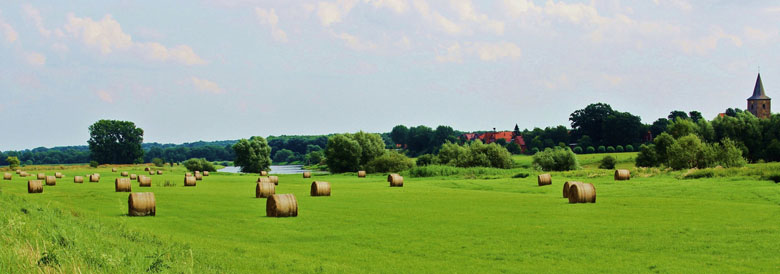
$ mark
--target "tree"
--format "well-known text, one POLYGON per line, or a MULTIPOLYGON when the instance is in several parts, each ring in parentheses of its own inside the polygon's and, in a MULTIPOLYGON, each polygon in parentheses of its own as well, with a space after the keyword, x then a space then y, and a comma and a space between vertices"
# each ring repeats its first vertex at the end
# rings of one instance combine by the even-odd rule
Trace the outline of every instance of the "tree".
POLYGON ((404 145, 408 144, 408 138, 409 130, 406 126, 402 125, 397 125, 391 130, 390 134, 392 141, 398 144, 404 145))
POLYGON ((669 120, 665 118, 660 118, 654 122, 653 123, 650 127, 650 131, 652 135, 653 136, 657 136, 666 131, 669 124, 669 120))
POLYGON ((684 119, 678 117, 673 122, 669 124, 668 131, 674 138, 678 138, 692 134, 696 133, 698 130, 697 126, 689 119, 684 119))
POLYGON ((677 118, 688 119, 689 119, 688 114, 683 111, 675 110, 670 113, 667 118, 671 121, 675 121, 677 118))
POLYGON ((273 161, 276 162, 288 162, 293 155, 294 153, 290 150, 286 149, 282 149, 274 153, 273 161))
POLYGON ((432 145, 438 148, 443 144, 448 141, 455 142, 457 139, 454 133, 453 127, 440 125, 435 130, 433 134, 432 145))
POLYGON ((431 145, 433 138, 433 130, 426 126, 421 125, 419 126, 410 128, 408 136, 408 148, 412 155, 419 155, 427 152, 431 152, 431 145))
POLYGON ((20 160, 15 156, 8 156, 6 159, 6 161, 9 165, 10 170, 14 170, 18 168, 20 165, 20 160))
POLYGON ((415 162, 410 158, 393 150, 387 151, 382 155, 371 160, 366 166, 366 170, 371 173, 382 172, 400 172, 404 170, 410 169, 415 166, 415 162))
POLYGON ((523 154, 521 146, 514 142, 510 142, 506 147, 506 148, 510 153, 515 154, 523 154))
POLYGON ((91 158, 101 164, 122 164, 139 163, 143 161, 143 151, 141 145, 143 141, 143 129, 137 128, 133 122, 112 120, 100 120, 89 127, 90 135, 88 142, 91 153, 91 158))
POLYGON ((216 170, 213 164, 205 159, 206 158, 193 158, 184 162, 183 165, 190 171, 204 171, 215 172, 216 170))
POLYGON ((323 155, 322 151, 318 150, 317 151, 313 151, 307 154, 306 156, 306 160, 308 164, 319 164, 322 160, 323 155))
POLYGON ((362 150, 359 142, 350 137, 349 134, 337 134, 328 138, 328 142, 325 150, 326 162, 330 171, 334 173, 357 171, 360 165, 360 159, 362 155, 362 150))
POLYGON ((658 163, 668 164, 668 150, 675 141, 673 136, 665 132, 657 136, 653 141, 654 146, 655 150, 655 156, 658 163))
POLYGON ((597 143, 601 143, 602 138, 604 135, 604 123, 610 115, 612 115, 615 111, 608 104, 600 103, 591 104, 583 109, 574 111, 570 116, 571 125, 578 137, 585 135, 589 136, 597 143))
POLYGON ((579 164, 575 155, 571 149, 557 147, 553 149, 547 147, 543 152, 537 153, 533 156, 533 164, 545 171, 563 171, 579 169, 579 164))
POLYGON ((385 144, 380 135, 378 134, 366 133, 362 131, 357 132, 357 133, 349 135, 353 140, 357 141, 361 148, 361 152, 359 165, 363 167, 369 162, 374 159, 378 157, 383 155, 385 150, 385 144))
POLYGON ((697 111, 690 111, 689 113, 689 117, 694 121, 692 122, 697 122, 701 120, 703 120, 703 116, 702 116, 701 112, 697 111))
POLYGON ((599 168, 602 169, 614 169, 617 161, 616 160, 615 158, 609 155, 607 155, 600 161, 599 168))
POLYGON ((519 129, 519 126, 516 124, 513 131, 513 136, 512 134, 513 139, 518 136, 521 136, 522 135, 519 129))
POLYGON ((247 173, 260 173, 261 171, 265 171, 269 169, 271 163, 271 159, 270 157, 272 149, 268 144, 265 138, 258 136, 254 136, 249 139, 242 139, 232 146, 236 156, 233 165, 241 167, 241 171, 247 173))
POLYGON ((150 161, 156 166, 159 167, 163 167, 164 165, 164 161, 160 158, 154 158, 150 161))

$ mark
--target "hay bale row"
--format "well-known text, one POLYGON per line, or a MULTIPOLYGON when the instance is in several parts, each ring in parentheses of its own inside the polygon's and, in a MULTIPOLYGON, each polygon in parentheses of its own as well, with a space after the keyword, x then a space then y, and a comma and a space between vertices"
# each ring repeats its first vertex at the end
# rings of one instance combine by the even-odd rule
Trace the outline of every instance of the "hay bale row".
POLYGON ((358 171, 358 178, 365 178, 366 176, 366 171, 360 170, 362 171, 358 171))
POLYGON ((619 181, 626 180, 630 180, 630 171, 625 169, 618 169, 617 171, 616 169, 614 176, 614 180, 619 181))
POLYGON ((552 184, 551 175, 549 174, 542 174, 538 175, 538 184, 539 186, 550 185, 552 184))
POLYGON ((267 182, 257 182, 256 191, 256 198, 267 198, 275 194, 275 186, 273 183, 267 182))
POLYGON ((128 198, 128 216, 156 216, 156 202, 155 198, 154 193, 150 192, 144 192, 140 193, 131 193, 128 198))
POLYGON ((127 177, 129 176, 129 172, 125 171, 124 171, 119 174, 123 177, 127 177))
POLYGON ((151 177, 144 176, 140 176, 138 179, 139 187, 151 187, 151 177))
POLYGON ((59 179, 64 177, 64 176, 63 174, 59 172, 55 172, 55 177, 59 179))
POLYGON ((596 193, 594 185, 590 183, 580 183, 578 184, 574 184, 570 186, 568 197, 569 203, 596 203, 596 193))
POLYGON ((4 173, 3 179, 6 180, 11 180, 12 178, 12 174, 10 173, 4 173))
POLYGON ((194 177, 195 177, 196 180, 201 181, 203 178, 202 174, 198 172, 196 172, 194 177))
POLYGON ((305 171, 307 172, 303 172, 303 178, 311 178, 311 172, 305 171))
POLYGON ((185 176, 184 182, 184 186, 196 186, 196 181, 197 181, 195 177, 193 176, 185 176))
POLYGON ((30 176, 30 174, 26 172, 23 171, 19 173, 20 177, 26 177, 30 176))
POLYGON ((267 200, 266 205, 266 212, 268 217, 296 217, 298 214, 298 204, 296 199, 293 194, 275 194, 270 196, 267 200))
POLYGON ((46 179, 46 175, 43 173, 38 173, 37 175, 37 179, 40 180, 44 180, 46 179))
POLYGON ((403 177, 398 174, 390 174, 389 176, 388 174, 387 180, 390 184, 390 187, 403 187, 403 177))
POLYGON ((84 181, 84 177, 82 176, 74 176, 74 183, 83 183, 84 181))
POLYGON ((28 183, 28 193, 42 193, 43 191, 43 182, 40 180, 29 180, 28 183))
POLYGON ((330 196, 331 194, 331 186, 329 182, 314 181, 311 185, 310 195, 313 196, 330 196))
POLYGON ((56 177, 54 176, 46 176, 45 182, 47 186, 52 186, 56 185, 56 177))
POLYGON ((116 178, 115 181, 115 192, 131 192, 131 182, 129 178, 116 178))

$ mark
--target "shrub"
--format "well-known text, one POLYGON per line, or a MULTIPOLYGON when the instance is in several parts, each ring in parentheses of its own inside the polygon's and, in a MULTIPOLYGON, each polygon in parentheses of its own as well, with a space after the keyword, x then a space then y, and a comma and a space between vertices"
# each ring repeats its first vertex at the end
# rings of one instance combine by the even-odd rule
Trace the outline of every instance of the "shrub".
POLYGON ((10 170, 12 170, 12 171, 18 168, 20 164, 20 160, 15 156, 8 156, 6 160, 6 161, 9 165, 10 170))
POLYGON ((99 164, 98 162, 93 160, 94 161, 90 161, 90 167, 95 168, 96 168, 100 165, 99 164))
POLYGON ((606 150, 605 146, 601 145, 603 146, 598 146, 597 152, 598 151, 600 153, 605 153, 606 151, 606 150))
POLYGON ((627 152, 634 152, 634 146, 629 144, 630 145, 626 145, 625 150, 627 152))
POLYGON ((623 152, 625 151, 623 146, 622 145, 618 145, 615 147, 615 151, 618 152, 623 152))
POLYGON ((737 146, 735 142, 728 138, 724 138, 721 142, 718 153, 719 164, 725 167, 744 167, 747 163, 746 159, 742 156, 742 152, 737 146))
POLYGON ((510 153, 515 154, 522 154, 522 148, 517 143, 511 142, 506 147, 506 148, 510 153))
POLYGON ((526 178, 531 174, 527 173, 520 173, 513 175, 512 178, 526 178))
POLYGON ((159 167, 163 167, 164 165, 164 161, 160 158, 154 158, 150 161, 156 166, 159 167))
POLYGON ((582 147, 578 146, 576 146, 573 150, 574 153, 578 154, 582 154, 583 152, 583 151, 582 147))
POLYGON ((613 146, 609 146, 606 148, 606 152, 610 153, 614 153, 615 152, 615 148, 613 146))
POLYGON ((709 178, 711 178, 715 176, 715 174, 713 170, 709 169, 704 169, 700 170, 696 170, 684 176, 686 177, 683 178, 688 179, 709 178))
POLYGON ((366 168, 369 173, 386 172, 399 172, 413 168, 415 166, 414 161, 410 158, 406 156, 395 151, 387 151, 381 156, 377 157, 373 159, 367 164, 366 168))
POLYGON ((557 171, 575 170, 579 168, 579 165, 577 161, 576 156, 571 149, 557 147, 553 149, 548 148, 543 151, 534 155, 533 160, 534 165, 543 170, 548 171, 552 170, 557 171))
POLYGON ((585 152, 588 154, 596 153, 595 152, 595 148, 593 146, 589 146, 587 147, 585 152))
POLYGON ((441 148, 437 157, 439 163, 449 165, 460 167, 491 167, 508 169, 512 166, 511 154, 503 147, 495 143, 489 144, 484 144, 478 140, 469 144, 461 145, 446 142, 441 148))
POLYGON ((774 183, 779 183, 780 181, 780 173, 773 173, 775 174, 771 174, 763 176, 762 177, 763 180, 770 180, 776 182, 774 183))
POLYGON ((249 139, 242 139, 235 143, 232 147, 235 153, 234 165, 241 167, 241 172, 252 173, 260 173, 260 172, 268 169, 271 163, 271 149, 264 137, 254 136, 249 139))
POLYGON ((614 169, 617 161, 616 160, 615 158, 609 155, 608 155, 604 157, 603 157, 601 161, 600 160, 599 168, 604 169, 614 169))
POLYGON ((640 147, 640 151, 637 156, 635 164, 639 167, 654 167, 659 166, 659 162, 654 144, 647 145, 643 144, 640 147))
POLYGON ((362 154, 362 150, 359 143, 347 134, 337 134, 328 138, 328 142, 325 150, 326 160, 328 167, 331 172, 336 173, 355 171, 359 170, 360 158, 362 154))
POLYGON ((425 166, 438 163, 437 162, 437 160, 435 156, 431 154, 426 154, 419 156, 416 161, 416 165, 419 166, 425 166))
POLYGON ((216 171, 216 170, 213 164, 205 159, 206 158, 191 158, 183 163, 187 170, 192 171, 207 171, 212 172, 216 171))
POLYGON ((530 150, 530 151, 532 155, 534 155, 540 151, 539 148, 535 147, 530 150))

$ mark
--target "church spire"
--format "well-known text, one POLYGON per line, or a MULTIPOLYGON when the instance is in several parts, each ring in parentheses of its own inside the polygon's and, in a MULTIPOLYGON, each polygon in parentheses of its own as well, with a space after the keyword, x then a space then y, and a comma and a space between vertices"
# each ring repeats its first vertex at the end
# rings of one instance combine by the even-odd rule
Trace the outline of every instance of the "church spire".
POLYGON ((766 96, 761 78, 760 74, 759 72, 756 82, 753 94, 748 100, 754 100, 771 99, 770 97, 766 96))

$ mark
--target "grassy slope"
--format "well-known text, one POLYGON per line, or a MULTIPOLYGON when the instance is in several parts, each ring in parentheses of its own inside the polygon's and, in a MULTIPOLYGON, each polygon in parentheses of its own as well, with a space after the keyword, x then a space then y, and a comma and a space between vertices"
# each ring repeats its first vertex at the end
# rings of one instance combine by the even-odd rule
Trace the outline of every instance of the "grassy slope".
MULTIPOLYGON (((626 182, 613 182, 610 172, 589 170, 553 174, 553 186, 537 187, 534 174, 530 178, 466 179, 462 176, 423 178, 407 178, 403 188, 389 188, 381 174, 358 180, 354 175, 323 175, 304 180, 298 175, 281 176, 277 193, 294 193, 299 200, 300 215, 296 218, 265 218, 265 199, 254 199, 254 176, 212 175, 194 188, 183 188, 181 182, 182 170, 168 171, 165 176, 153 176, 153 188, 141 189, 134 184, 134 191, 155 191, 158 217, 127 218, 127 193, 113 193, 113 180, 117 174, 103 169, 101 183, 72 184, 72 177, 88 170, 64 170, 68 177, 38 195, 26 194, 26 180, 16 177, 11 182, 2 181, 2 227, 13 227, 17 232, 1 231, 2 241, 23 250, 26 242, 40 247, 9 257, 15 251, 0 251, 3 272, 26 272, 37 267, 46 245, 55 246, 56 232, 62 231, 77 248, 69 254, 81 269, 136 272, 159 261, 167 271, 222 272, 510 272, 691 272, 779 272, 778 241, 780 237, 780 185, 750 177, 691 180, 677 180, 675 174, 633 179, 626 182), (595 183, 598 193, 598 203, 570 205, 560 196, 562 182, 572 179, 595 183), (311 180, 330 181, 333 186, 333 197, 308 197, 311 180), (20 213, 19 207, 43 208, 42 216, 20 213), (161 187, 163 180, 175 182, 178 187, 161 187), (36 218, 19 225, 18 218, 36 218), (30 237, 23 237, 30 231, 37 231, 30 237), (141 238, 121 236, 130 233, 141 238)), ((73 267, 60 258, 61 269, 70 273, 73 267)), ((580 160, 586 167, 602 157, 580 160)), ((529 161, 527 157, 515 160, 529 161)))

